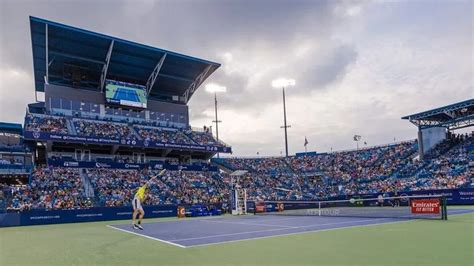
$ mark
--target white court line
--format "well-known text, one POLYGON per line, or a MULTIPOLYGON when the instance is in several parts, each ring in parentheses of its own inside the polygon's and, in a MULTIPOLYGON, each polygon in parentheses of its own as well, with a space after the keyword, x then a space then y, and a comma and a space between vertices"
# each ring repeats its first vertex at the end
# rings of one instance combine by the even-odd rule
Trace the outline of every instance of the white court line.
POLYGON ((350 228, 359 227, 373 226, 397 223, 411 222, 415 220, 404 220, 402 221, 387 222, 381 223, 367 224, 359 225, 355 225, 340 227, 324 229, 317 229, 309 231, 305 231, 292 233, 289 233, 274 235, 258 237, 254 237, 245 239, 231 240, 212 243, 200 244, 187 246, 187 248, 191 248, 198 247, 214 245, 226 243, 231 243, 235 242, 248 241, 252 240, 269 238, 285 236, 298 235, 300 234, 315 233, 327 231, 337 230, 350 228))
MULTIPOLYGON (((277 231, 292 229, 306 228, 309 227, 317 227, 329 225, 345 224, 350 223, 357 223, 370 221, 381 220, 379 219, 369 219, 371 220, 365 219, 367 220, 362 220, 348 221, 335 223, 317 224, 303 226, 288 228, 281 228, 265 230, 249 231, 236 233, 224 234, 216 235, 212 235, 200 237, 181 239, 172 239, 172 241, 184 241, 195 240, 212 238, 219 237, 227 236, 242 235, 253 233, 259 233, 277 231)), ((392 219, 390 218, 382 218, 385 219, 392 219)))
MULTIPOLYGON (((145 235, 126 230, 109 225, 106 225, 107 227, 128 233, 154 240, 164 243, 176 246, 182 248, 189 248, 198 247, 228 243, 244 241, 248 241, 257 239, 261 239, 284 236, 295 235, 328 231, 350 228, 357 227, 361 227, 383 225, 387 224, 400 223, 419 221, 418 219, 413 219, 411 220, 404 220, 389 222, 378 223, 358 225, 353 225, 341 227, 332 228, 298 232, 292 233, 287 233, 274 235, 233 240, 223 241, 212 243, 200 244, 187 246, 181 245, 176 243, 145 235)), ((337 223, 319 224, 310 225, 304 226, 300 226, 299 228, 319 226, 336 224, 351 223, 356 223, 364 221, 369 221, 391 219, 393 218, 379 218, 377 219, 361 220, 342 222, 337 223)), ((235 234, 257 233, 259 232, 278 231, 290 229, 291 228, 279 228, 277 229, 265 230, 244 232, 235 234)), ((473 213, 474 212, 465 212, 465 210, 453 210, 450 215, 461 215, 473 213), (463 212, 461 213, 454 213, 452 212, 463 212)), ((174 239, 171 241, 180 241, 191 240, 193 239, 174 239)), ((218 236, 226 236, 224 235, 215 235, 218 236)), ((215 237, 214 235, 209 237, 215 237)), ((194 239, 200 239, 199 237, 194 239)), ((232 234, 226 234, 229 235, 234 235, 232 234)))
MULTIPOLYGON (((253 240, 270 238, 283 236, 300 235, 300 234, 315 233, 329 231, 344 229, 358 227, 363 227, 383 225, 389 224, 400 223, 404 223, 416 221, 421 221, 418 219, 413 219, 409 220, 402 220, 398 221, 388 222, 369 224, 359 225, 355 225, 340 227, 324 229, 298 232, 293 233, 289 233, 274 235, 258 237, 252 237, 252 238, 232 240, 201 244, 187 246, 187 248, 201 247, 206 246, 221 244, 253 240)), ((458 215, 470 214, 473 212, 464 212, 462 213, 456 213, 450 214, 455 216, 458 215)), ((389 218, 382 218, 385 219, 391 219, 389 218)), ((460 210, 456 212, 460 212, 460 210)), ((375 219, 370 219, 373 220, 375 219)))
POLYGON ((199 221, 206 222, 217 223, 228 224, 232 224, 249 225, 263 226, 272 227, 279 227, 289 229, 294 229, 299 227, 292 226, 276 225, 265 224, 255 223, 237 222, 216 221, 212 220, 201 220, 199 221))
POLYGON ((146 235, 141 234, 131 231, 130 231, 123 229, 115 227, 110 225, 106 225, 107 227, 118 230, 124 232, 140 236, 150 239, 159 241, 160 242, 161 242, 172 245, 182 248, 186 248, 187 247, 173 242, 168 241, 153 237, 146 235))

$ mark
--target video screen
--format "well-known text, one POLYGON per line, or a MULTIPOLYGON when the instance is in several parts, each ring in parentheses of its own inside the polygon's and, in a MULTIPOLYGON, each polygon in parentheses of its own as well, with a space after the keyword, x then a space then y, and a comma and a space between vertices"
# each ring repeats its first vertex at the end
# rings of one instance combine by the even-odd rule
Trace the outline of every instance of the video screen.
POLYGON ((143 108, 147 108, 147 99, 146 90, 145 86, 123 82, 111 80, 107 80, 106 83, 105 94, 107 103, 116 104, 133 107, 143 108))

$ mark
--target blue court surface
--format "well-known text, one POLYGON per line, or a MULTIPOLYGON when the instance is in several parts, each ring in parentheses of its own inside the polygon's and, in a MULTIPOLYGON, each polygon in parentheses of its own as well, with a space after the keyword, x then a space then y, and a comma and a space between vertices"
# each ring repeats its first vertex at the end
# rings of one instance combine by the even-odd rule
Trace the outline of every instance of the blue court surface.
POLYGON ((139 102, 139 98, 136 92, 136 91, 124 88, 117 88, 114 95, 114 99, 116 99, 121 100, 119 99, 125 100, 139 102))
MULTIPOLYGON (((268 215, 262 216, 246 215, 248 216, 230 217, 190 218, 186 218, 182 220, 161 222, 143 223, 144 230, 133 230, 130 224, 108 225, 108 227, 125 232, 134 234, 183 248, 208 245, 254 239, 272 237, 310 232, 332 230, 344 228, 375 225, 389 223, 413 221, 408 219, 392 218, 377 218, 343 217, 303 216, 288 216, 268 215)), ((449 215, 461 214, 474 212, 474 209, 454 209, 449 211, 449 215)), ((445 221, 438 221, 442 223, 445 221)))

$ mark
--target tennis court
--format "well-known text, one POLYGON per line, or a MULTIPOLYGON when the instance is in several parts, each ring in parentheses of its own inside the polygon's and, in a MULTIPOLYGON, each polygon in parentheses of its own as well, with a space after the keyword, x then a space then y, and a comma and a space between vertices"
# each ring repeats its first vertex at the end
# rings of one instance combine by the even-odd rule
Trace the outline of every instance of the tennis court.
MULTIPOLYGON (((108 227, 118 230, 152 239, 172 245, 183 248, 216 244, 288 235, 299 234, 310 232, 333 230, 344 228, 368 226, 381 224, 412 221, 411 219, 403 218, 338 217, 312 216, 254 215, 245 215, 247 216, 203 219, 198 218, 174 221, 146 223, 143 231, 132 229, 130 224, 109 225, 108 227)), ((470 213, 474 213, 473 209, 454 209, 448 211, 448 215, 452 215, 470 213)))
POLYGON ((115 90, 114 97, 112 98, 116 99, 127 100, 127 101, 140 102, 139 96, 135 90, 126 89, 126 88, 119 87, 115 90))

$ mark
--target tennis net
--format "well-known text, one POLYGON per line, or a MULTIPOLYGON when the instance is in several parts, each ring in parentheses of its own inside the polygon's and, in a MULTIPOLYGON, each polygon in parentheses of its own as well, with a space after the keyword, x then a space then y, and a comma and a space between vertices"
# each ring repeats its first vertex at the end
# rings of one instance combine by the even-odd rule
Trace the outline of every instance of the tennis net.
POLYGON ((430 195, 428 196, 412 196, 390 197, 364 198, 353 198, 346 200, 320 201, 266 201, 254 202, 249 206, 256 215, 279 215, 302 216, 323 216, 346 217, 388 218, 415 219, 434 219, 447 220, 447 212, 446 199, 440 195, 430 195))

